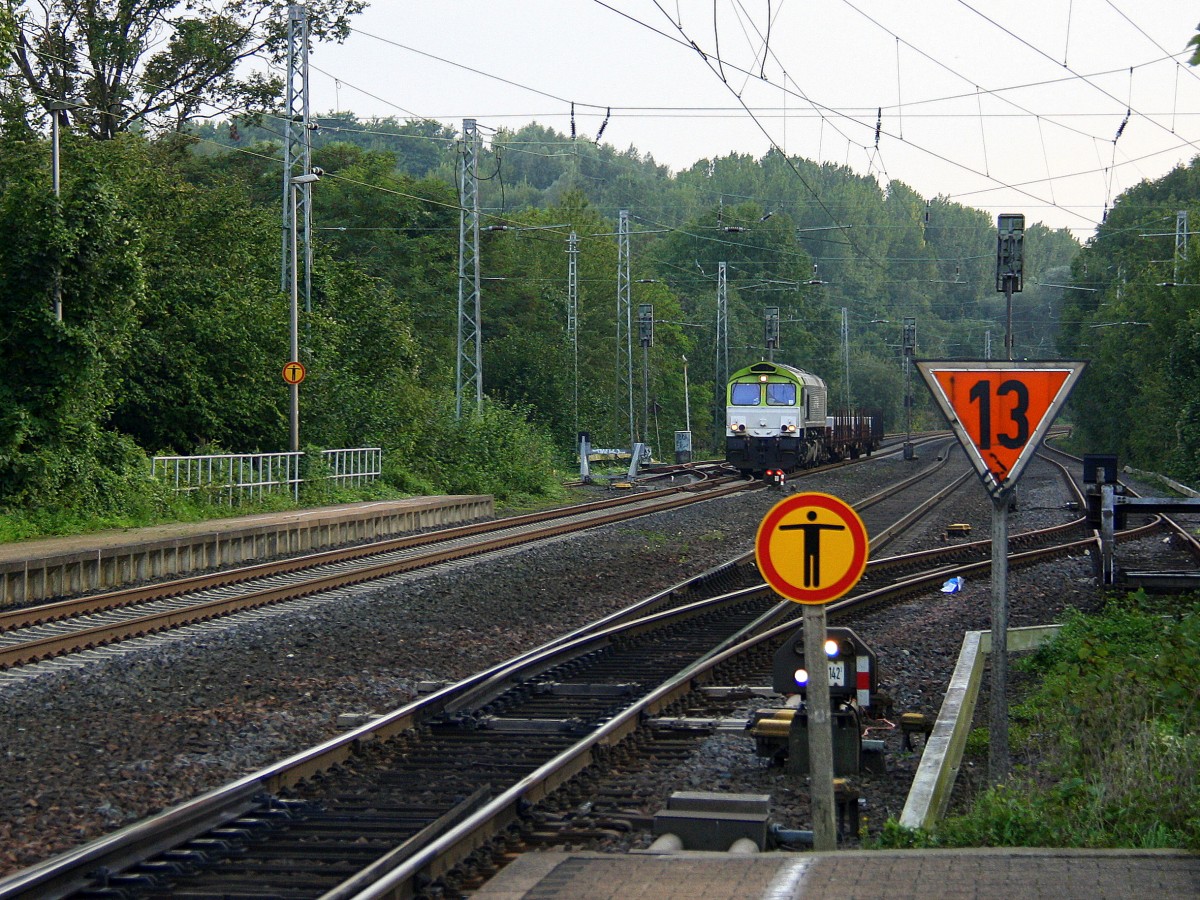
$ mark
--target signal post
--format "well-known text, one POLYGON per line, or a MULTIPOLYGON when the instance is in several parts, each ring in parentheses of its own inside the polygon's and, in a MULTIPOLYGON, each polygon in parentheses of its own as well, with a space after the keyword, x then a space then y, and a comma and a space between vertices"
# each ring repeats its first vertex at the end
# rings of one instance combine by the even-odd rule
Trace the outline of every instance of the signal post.
POLYGON ((778 502, 765 516, 757 532, 755 546, 757 566, 767 583, 781 596, 804 605, 803 622, 811 806, 815 851, 835 850, 837 838, 834 786, 834 768, 828 660, 824 647, 826 640, 826 614, 824 604, 844 595, 859 581, 866 564, 869 545, 865 527, 853 508, 835 496, 817 493, 798 493, 778 502))
POLYGON ((1035 453, 1086 364, 1078 361, 917 361, 917 367, 992 499, 991 562, 992 619, 990 663, 991 693, 989 728, 989 782, 995 785, 1006 781, 1009 774, 1007 676, 1007 625, 1008 518, 1011 498, 1021 474, 1035 453))

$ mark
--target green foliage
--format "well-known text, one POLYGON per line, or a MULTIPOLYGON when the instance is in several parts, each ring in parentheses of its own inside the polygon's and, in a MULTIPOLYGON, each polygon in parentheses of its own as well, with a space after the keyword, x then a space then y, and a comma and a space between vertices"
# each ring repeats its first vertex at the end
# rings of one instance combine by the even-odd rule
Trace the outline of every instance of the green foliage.
POLYGON ((1040 679, 1032 694, 1013 710, 1013 738, 1022 745, 1033 763, 1008 784, 985 791, 967 814, 949 817, 929 832, 886 827, 881 842, 885 846, 1047 846, 1200 849, 1200 710, 1195 689, 1195 673, 1200 663, 1200 601, 1165 607, 1140 593, 1111 603, 1101 616, 1071 615, 1058 637, 1018 665, 1040 679), (1169 784, 1170 798, 1162 793, 1169 784))
MULTIPOLYGON (((775 358, 812 370, 830 383, 833 403, 880 409, 890 429, 902 425, 902 367, 894 349, 904 315, 919 315, 922 355, 976 346, 998 311, 985 272, 995 232, 985 215, 940 198, 927 202, 906 186, 775 153, 706 160, 673 177, 646 154, 578 141, 537 125, 496 135, 479 166, 499 176, 481 182, 483 287, 481 333, 486 427, 452 422, 446 397, 456 381, 459 217, 451 130, 428 123, 366 122, 338 112, 316 136, 314 160, 327 174, 312 190, 315 218, 310 308, 300 310, 302 440, 309 446, 381 446, 390 490, 481 490, 509 497, 551 490, 556 455, 567 459, 582 428, 596 447, 620 447, 639 437, 668 459, 674 431, 690 426, 697 458, 722 453, 721 379, 715 336, 718 267, 726 265, 730 369, 763 357, 763 308, 779 307, 783 338, 775 358), (631 305, 652 305, 656 333, 645 353, 618 348, 616 210, 631 209, 631 305), (565 251, 571 231, 578 239, 577 328, 568 334, 565 251), (841 311, 850 322, 849 378, 839 348, 841 311), (504 461, 497 438, 521 448, 518 466, 504 461)), ((245 121, 198 127, 188 136, 81 141, 67 128, 63 142, 64 198, 56 205, 46 190, 48 155, 17 104, 2 107, 0 220, 16 238, 0 249, 8 332, 0 337, 0 503, 21 504, 94 496, 104 438, 127 436, 146 452, 275 451, 287 446, 290 393, 278 375, 288 355, 290 292, 279 285, 278 136, 245 121), (68 315, 60 326, 47 315, 54 272, 62 268, 68 315)), ((1031 266, 1062 270, 1075 246, 1066 237, 1036 229, 1031 266)), ((187 26, 176 45, 162 48, 163 75, 188 52, 211 53, 210 38, 187 26)), ((1047 339, 1039 309, 1027 324, 1029 344, 1047 339)), ((918 390, 914 426, 932 416, 918 390)), ((350 10, 354 2, 330 0, 328 9, 350 10)))
POLYGON ((1200 384, 1195 327, 1200 318, 1200 254, 1175 252, 1174 233, 1179 212, 1200 216, 1200 159, 1155 180, 1143 182, 1120 195, 1106 220, 1073 263, 1071 277, 1063 282, 1079 286, 1062 295, 1059 353, 1090 362, 1072 396, 1072 412, 1079 431, 1079 442, 1091 449, 1112 452, 1136 466, 1159 471, 1187 481, 1200 481, 1196 397, 1200 384), (1113 415, 1113 398, 1119 398, 1121 407, 1138 411, 1134 416, 1113 415))
POLYGON ((135 311, 145 288, 140 229, 117 187, 119 176, 105 169, 120 167, 120 148, 89 148, 87 172, 63 184, 61 203, 49 191, 38 161, 20 146, 0 145, 0 165, 8 173, 0 183, 0 218, 10 239, 0 243, 0 319, 6 326, 0 334, 0 502, 29 507, 50 503, 89 505, 88 498, 109 496, 99 459, 111 455, 114 438, 103 430, 104 417, 113 406, 134 333, 135 311), (64 319, 57 321, 52 309, 55 283, 60 283, 64 319))
POLYGON ((127 173, 122 190, 145 221, 143 260, 147 270, 147 290, 138 310, 139 330, 136 351, 127 360, 121 393, 110 424, 135 438, 141 446, 185 454, 204 446, 220 445, 243 452, 277 449, 285 445, 288 396, 279 376, 288 347, 288 298, 279 289, 277 219, 266 210, 252 205, 237 182, 196 185, 189 180, 188 157, 170 145, 141 147, 141 166, 127 173))
MULTIPOLYGON (((277 76, 267 78, 240 63, 253 57, 278 64, 286 58, 289 23, 288 3, 277 0, 242 0, 233 4, 211 0, 144 0, 138 3, 97 3, 86 0, 61 0, 43 5, 21 0, 9 0, 8 6, 21 20, 12 54, 21 62, 13 68, 22 88, 43 103, 56 99, 74 104, 69 116, 93 137, 103 139, 139 129, 177 129, 194 118, 212 116, 212 110, 259 109, 275 105, 283 84, 277 76)), ((345 38, 351 16, 364 9, 364 0, 312 0, 306 5, 313 40, 345 38)))
POLYGON ((415 481, 433 484, 439 492, 450 494, 490 494, 502 500, 523 496, 538 496, 560 489, 554 476, 554 447, 549 437, 520 414, 486 401, 479 414, 466 413, 456 422, 448 416, 434 422, 423 432, 417 451, 402 468, 408 473, 396 486, 415 481))
MULTIPOLYGON (((429 119, 402 121, 390 116, 360 120, 350 112, 334 112, 322 115, 312 115, 309 120, 318 127, 310 136, 314 154, 327 159, 331 146, 340 145, 394 158, 396 172, 418 180, 428 177, 441 166, 452 161, 457 133, 453 128, 429 119)), ((223 151, 231 148, 246 149, 277 142, 280 136, 278 123, 259 124, 256 116, 222 121, 193 122, 185 131, 204 142, 197 152, 223 155, 223 151)))

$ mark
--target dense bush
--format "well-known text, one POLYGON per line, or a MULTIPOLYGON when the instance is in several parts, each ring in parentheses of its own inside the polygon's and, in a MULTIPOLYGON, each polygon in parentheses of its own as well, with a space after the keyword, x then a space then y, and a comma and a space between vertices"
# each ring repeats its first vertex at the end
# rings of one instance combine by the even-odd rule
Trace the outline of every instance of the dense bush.
POLYGON ((1010 783, 985 791, 966 815, 948 817, 930 832, 908 830, 890 822, 881 841, 885 846, 1048 846, 1200 849, 1200 708, 1194 675, 1200 665, 1200 603, 1194 600, 1165 609, 1141 593, 1112 603, 1101 616, 1071 615, 1058 638, 1018 665, 1042 679, 1030 696, 1013 709, 1011 739, 1033 762, 1019 768, 1010 783))
POLYGON ((440 429, 427 429, 401 477, 417 484, 429 484, 447 494, 490 494, 503 500, 553 493, 559 489, 555 476, 555 447, 549 436, 519 413, 486 401, 480 413, 466 413, 457 421, 447 414, 439 421, 440 429))

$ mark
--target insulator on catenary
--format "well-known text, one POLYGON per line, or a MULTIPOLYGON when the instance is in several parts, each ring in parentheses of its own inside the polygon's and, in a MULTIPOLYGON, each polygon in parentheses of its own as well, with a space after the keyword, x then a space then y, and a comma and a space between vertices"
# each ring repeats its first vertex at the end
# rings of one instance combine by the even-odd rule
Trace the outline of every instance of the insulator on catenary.
POLYGON ((1120 125, 1113 140, 1114 145, 1121 136, 1129 121, 1131 110, 1127 109, 1126 115, 1120 125))
POLYGON ((606 111, 606 116, 597 133, 596 138, 596 143, 599 144, 600 140, 609 121, 611 114, 611 108, 609 107, 606 111))
POLYGON ((576 136, 575 109, 575 105, 573 101, 571 103, 570 132, 571 140, 575 140, 576 136))

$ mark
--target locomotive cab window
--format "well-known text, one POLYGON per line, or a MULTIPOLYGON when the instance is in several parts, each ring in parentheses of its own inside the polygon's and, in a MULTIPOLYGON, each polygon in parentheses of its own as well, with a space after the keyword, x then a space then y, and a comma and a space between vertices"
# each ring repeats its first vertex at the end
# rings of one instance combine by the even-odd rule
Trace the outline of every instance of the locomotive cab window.
POLYGON ((759 385, 756 383, 733 383, 731 386, 731 405, 738 406, 754 406, 759 405, 760 397, 759 385))
POLYGON ((767 401, 768 405, 777 406, 796 406, 796 385, 792 383, 769 383, 766 385, 767 391, 767 401))

